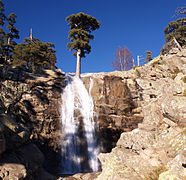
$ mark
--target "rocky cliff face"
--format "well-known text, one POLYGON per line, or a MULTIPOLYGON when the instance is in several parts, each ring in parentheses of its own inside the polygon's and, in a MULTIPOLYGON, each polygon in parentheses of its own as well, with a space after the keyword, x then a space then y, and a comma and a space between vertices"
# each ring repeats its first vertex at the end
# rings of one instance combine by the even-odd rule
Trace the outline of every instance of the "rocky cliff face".
MULTIPOLYGON (((186 63, 186 49, 175 53, 157 57, 144 66, 136 67, 129 71, 125 72, 116 72, 92 74, 85 74, 83 78, 88 90, 90 78, 92 79, 94 84, 91 92, 94 100, 95 110, 98 113, 97 118, 99 125, 99 134, 103 143, 103 152, 107 152, 112 149, 111 153, 102 153, 98 156, 102 164, 102 172, 95 175, 92 179, 105 180, 125 180, 142 180, 160 179, 158 180, 173 179, 182 180, 186 177, 185 170, 186 156, 185 152, 186 136, 185 132, 186 122, 186 63), (114 134, 117 134, 115 138, 114 134)), ((91 180, 91 175, 81 175, 74 175, 74 178, 81 179, 87 179, 88 176, 91 180)))
MULTIPOLYGON (((143 179, 160 179, 172 178, 183 179, 185 167, 185 157, 184 146, 186 142, 185 134, 186 104, 186 50, 173 54, 159 56, 144 66, 136 67, 129 71, 125 72, 116 72, 92 74, 85 74, 82 78, 88 90, 92 81, 93 85, 91 92, 94 102, 95 119, 97 126, 97 132, 102 152, 99 156, 102 166, 102 172, 95 174, 76 175, 72 178, 81 179, 98 179, 102 180, 113 179, 111 180, 128 179, 134 180, 143 179)), ((61 97, 61 93, 65 84, 65 79, 64 74, 58 71, 47 71, 42 76, 26 73, 17 69, 8 69, 4 72, 0 71, 1 80, 0 111, 0 177, 3 179, 11 179, 11 177, 17 177, 17 179, 38 179, 57 179, 43 169, 46 167, 53 172, 58 154, 61 141, 60 122, 59 118, 60 114, 61 97)))
POLYGON ((136 84, 134 84, 136 92, 132 92, 129 88, 125 79, 119 76, 114 75, 110 74, 106 75, 101 74, 97 75, 91 75, 91 77, 84 77, 82 78, 87 89, 89 88, 90 80, 93 82, 93 86, 91 92, 94 102, 95 119, 98 125, 98 135, 102 148, 102 152, 110 152, 113 147, 115 147, 116 143, 120 136, 121 132, 127 131, 131 131, 132 129, 136 128, 138 123, 143 121, 143 117, 139 113, 137 109, 138 105, 136 103, 138 102, 133 98, 134 94, 131 93, 138 93, 137 90, 136 84))
MULTIPOLYGON (((123 179, 132 179, 130 180, 139 179, 168 179, 172 178, 177 179, 183 179, 186 177, 185 170, 186 156, 185 152, 186 136, 185 132, 186 122, 186 80, 186 50, 181 51, 181 52, 158 57, 149 63, 143 66, 134 68, 127 72, 115 72, 103 74, 93 75, 93 78, 103 77, 107 76, 121 78, 128 91, 129 97, 131 103, 129 117, 132 115, 142 116, 143 118, 142 122, 137 121, 131 123, 136 123, 137 128, 129 132, 122 133, 117 143, 115 148, 113 148, 111 153, 101 154, 99 155, 103 169, 97 180, 108 179, 116 180, 123 179)), ((119 106, 123 106, 121 102, 119 106)))
POLYGON ((60 114, 59 109, 61 101, 61 93, 64 86, 64 74, 59 71, 45 71, 45 73, 41 75, 32 74, 16 68, 9 68, 1 72, 1 82, 0 86, 1 90, 0 101, 0 172, 0 178, 5 179, 13 179, 11 178, 24 179, 26 176, 26 179, 55 179, 43 169, 43 163, 51 162, 50 163, 52 167, 52 162, 55 162, 55 157, 59 153, 60 125, 60 114))

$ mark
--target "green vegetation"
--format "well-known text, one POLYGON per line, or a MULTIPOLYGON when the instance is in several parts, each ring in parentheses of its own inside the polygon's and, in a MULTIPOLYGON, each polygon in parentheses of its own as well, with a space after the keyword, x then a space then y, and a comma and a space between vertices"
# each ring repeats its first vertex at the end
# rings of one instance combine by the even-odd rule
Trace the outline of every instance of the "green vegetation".
POLYGON ((16 43, 15 39, 19 39, 19 32, 17 28, 15 26, 17 16, 13 13, 12 13, 7 16, 5 14, 4 3, 0 0, 0 62, 1 66, 19 66, 31 72, 41 72, 41 70, 46 69, 53 69, 57 67, 55 67, 56 59, 54 47, 54 44, 50 43, 45 43, 41 41, 38 39, 30 37, 31 38, 25 38, 24 43, 18 44, 16 43))
POLYGON ((5 64, 10 63, 11 57, 12 57, 12 53, 15 47, 16 43, 14 40, 19 38, 19 32, 15 26, 14 26, 16 22, 16 18, 17 16, 13 13, 9 14, 8 17, 4 14, 5 9, 4 8, 4 3, 0 0, 0 64, 5 64), (5 24, 7 24, 6 28, 4 28, 5 24))
MULTIPOLYGON (((186 19, 185 17, 181 17, 174 21, 170 22, 164 30, 166 44, 162 47, 161 52, 162 55, 166 54, 173 48, 175 48, 181 50, 182 48, 182 47, 186 46, 185 42, 186 40, 185 31, 186 33, 186 19)), ((186 13, 186 8, 184 7, 179 7, 176 11, 176 15, 175 13, 174 17, 181 15, 185 15, 186 13)))
POLYGON ((166 28, 164 29, 165 37, 165 41, 168 42, 170 42, 175 36, 175 38, 181 46, 184 46, 185 44, 186 36, 185 38, 186 26, 186 18, 180 18, 175 21, 170 22, 166 28))
POLYGON ((67 44, 68 49, 72 51, 72 50, 76 50, 75 51, 72 55, 77 56, 77 63, 76 74, 79 78, 80 77, 81 67, 80 69, 81 61, 81 57, 85 57, 85 54, 89 54, 91 51, 91 47, 89 43, 90 40, 94 39, 94 36, 90 33, 93 31, 99 28, 100 26, 100 22, 96 20, 97 19, 93 17, 84 13, 81 12, 77 14, 73 14, 67 17, 66 20, 67 21, 69 22, 68 25, 70 28, 68 39, 70 39, 71 42, 67 44))
POLYGON ((53 69, 57 68, 55 66, 56 61, 55 50, 53 49, 54 45, 55 44, 49 43, 45 43, 36 38, 31 39, 29 38, 25 38, 24 43, 19 44, 15 46, 15 49, 13 53, 13 65, 20 66, 32 72, 39 72, 43 70, 41 69, 53 69))

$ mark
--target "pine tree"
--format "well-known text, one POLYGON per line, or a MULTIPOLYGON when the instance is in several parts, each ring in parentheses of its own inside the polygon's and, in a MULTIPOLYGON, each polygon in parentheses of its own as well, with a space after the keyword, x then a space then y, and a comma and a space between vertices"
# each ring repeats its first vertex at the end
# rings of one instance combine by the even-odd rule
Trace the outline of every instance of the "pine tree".
POLYGON ((165 41, 167 42, 171 41, 175 36, 175 38, 181 46, 182 46, 186 45, 185 43, 186 39, 186 18, 180 18, 175 21, 170 22, 167 27, 166 27, 164 31, 165 35, 165 41))
POLYGON ((76 76, 80 77, 81 69, 81 58, 86 56, 85 55, 85 54, 89 54, 91 51, 91 47, 89 43, 92 38, 93 40, 94 36, 90 33, 93 31, 99 28, 100 26, 100 22, 96 20, 97 19, 93 17, 84 13, 80 12, 81 13, 69 15, 66 19, 67 22, 68 20, 68 26, 70 26, 70 32, 69 30, 68 40, 69 38, 71 42, 67 44, 68 49, 72 51, 73 50, 75 50, 75 53, 72 54, 75 56, 77 56, 77 63, 76 72, 76 76))
POLYGON ((33 37, 32 39, 28 38, 25 38, 23 43, 16 45, 15 49, 13 53, 13 65, 16 66, 21 66, 28 70, 32 72, 39 72, 43 70, 44 69, 54 69, 56 68, 55 63, 57 62, 56 59, 54 47, 54 44, 50 43, 45 43, 36 38, 33 37))
POLYGON ((0 0, 0 35, 0 63, 3 64, 8 64, 12 63, 10 61, 12 54, 13 51, 16 44, 17 43, 13 40, 19 38, 19 32, 15 26, 14 26, 16 22, 16 18, 17 16, 13 13, 12 13, 6 17, 5 13, 4 15, 4 11, 5 11, 3 2, 0 0), (4 30, 4 26, 6 22, 7 24, 7 30, 4 30), (9 31, 8 32, 8 33, 5 32, 9 31))
POLYGON ((10 13, 12 14, 9 14, 7 19, 8 23, 7 27, 6 28, 8 29, 8 33, 4 35, 5 39, 4 43, 3 47, 4 45, 4 50, 6 61, 9 59, 10 60, 12 56, 12 51, 13 53, 15 46, 18 44, 13 40, 15 39, 19 39, 19 33, 18 29, 14 26, 16 22, 16 17, 17 17, 14 13, 10 13))

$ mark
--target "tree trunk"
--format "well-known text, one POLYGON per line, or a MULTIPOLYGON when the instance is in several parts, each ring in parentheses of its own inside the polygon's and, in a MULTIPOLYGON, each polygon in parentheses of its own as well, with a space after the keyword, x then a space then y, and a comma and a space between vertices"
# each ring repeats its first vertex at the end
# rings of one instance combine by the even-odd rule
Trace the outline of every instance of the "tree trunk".
POLYGON ((77 54, 77 59, 76 72, 76 76, 80 78, 81 68, 81 51, 82 50, 78 49, 77 54))

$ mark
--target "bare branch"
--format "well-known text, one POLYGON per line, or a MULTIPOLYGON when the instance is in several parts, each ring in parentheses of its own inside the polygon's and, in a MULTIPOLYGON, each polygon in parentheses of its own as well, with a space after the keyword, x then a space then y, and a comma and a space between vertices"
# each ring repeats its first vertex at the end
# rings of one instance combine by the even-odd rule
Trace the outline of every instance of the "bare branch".
POLYGON ((115 55, 115 59, 111 64, 111 65, 113 68, 113 69, 121 71, 126 71, 132 68, 133 66, 133 56, 131 52, 129 51, 127 47, 123 47, 125 48, 123 49, 120 47, 118 47, 117 52, 115 55))

